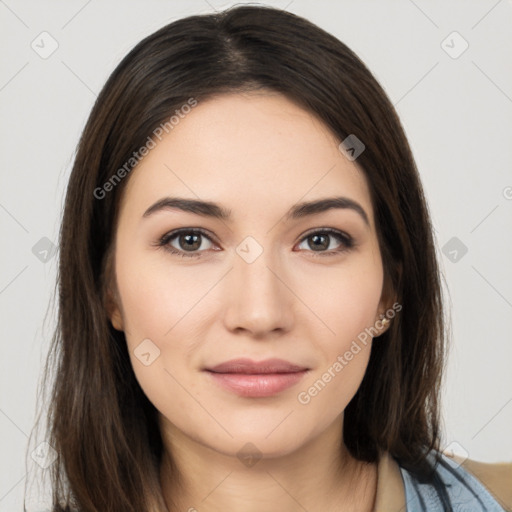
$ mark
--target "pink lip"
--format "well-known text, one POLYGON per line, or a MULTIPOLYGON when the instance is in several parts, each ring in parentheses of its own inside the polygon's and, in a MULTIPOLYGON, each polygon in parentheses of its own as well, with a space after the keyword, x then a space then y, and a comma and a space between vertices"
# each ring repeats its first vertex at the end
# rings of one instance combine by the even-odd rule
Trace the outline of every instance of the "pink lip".
POLYGON ((258 362, 243 358, 233 360, 205 369, 217 384, 241 396, 248 397, 264 397, 271 396, 284 390, 299 382, 305 375, 309 369, 280 359, 269 359, 258 362))

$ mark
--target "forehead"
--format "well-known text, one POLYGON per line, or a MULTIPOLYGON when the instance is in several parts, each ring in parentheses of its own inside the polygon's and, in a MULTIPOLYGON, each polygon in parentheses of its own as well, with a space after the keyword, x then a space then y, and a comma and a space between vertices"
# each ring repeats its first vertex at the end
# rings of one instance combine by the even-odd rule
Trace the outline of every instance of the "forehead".
POLYGON ((135 205, 140 203, 139 210, 165 195, 179 195, 210 200, 226 205, 235 215, 272 214, 279 215, 292 204, 325 196, 342 195, 359 201, 371 217, 372 209, 366 179, 362 171, 356 163, 348 160, 338 148, 339 141, 321 120, 286 97, 277 93, 259 93, 222 94, 199 103, 165 135, 131 173, 124 195, 123 203, 135 205))

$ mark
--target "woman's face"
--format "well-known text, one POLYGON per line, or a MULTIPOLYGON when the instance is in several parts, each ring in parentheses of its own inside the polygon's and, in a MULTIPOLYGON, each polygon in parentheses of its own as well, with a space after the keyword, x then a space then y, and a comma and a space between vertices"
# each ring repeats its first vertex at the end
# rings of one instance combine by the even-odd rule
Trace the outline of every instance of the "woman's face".
POLYGON ((179 437, 234 456, 248 442, 269 458, 293 452, 329 430, 341 428, 345 408, 358 389, 366 369, 371 347, 370 330, 388 306, 383 300, 383 270, 368 188, 362 171, 338 149, 339 142, 319 120, 281 95, 227 94, 197 104, 147 155, 131 173, 122 200, 115 242, 116 305, 108 308, 114 328, 124 331, 134 372, 144 392, 160 413, 161 425, 170 439, 179 437), (337 206, 326 209, 298 205, 342 197, 337 206), (176 199, 198 202, 193 211, 181 209, 176 199), (243 357, 249 365, 231 364, 212 372, 214 367, 243 357), (281 359, 256 368, 251 365, 268 359, 281 359))

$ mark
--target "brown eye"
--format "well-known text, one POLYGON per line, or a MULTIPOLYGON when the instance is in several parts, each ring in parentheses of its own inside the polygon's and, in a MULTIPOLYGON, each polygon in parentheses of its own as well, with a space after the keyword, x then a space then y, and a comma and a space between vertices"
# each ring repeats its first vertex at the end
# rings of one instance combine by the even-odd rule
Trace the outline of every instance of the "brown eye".
POLYGON ((307 235, 302 239, 301 244, 307 243, 307 248, 313 252, 320 253, 317 255, 331 255, 348 250, 353 247, 353 240, 347 235, 334 229, 324 229, 322 230, 318 230, 307 235), (333 240, 337 240, 337 244, 333 240))
POLYGON ((177 239, 179 244, 183 249, 187 251, 191 251, 199 249, 201 245, 201 236, 203 235, 197 234, 180 234, 177 239))
POLYGON ((330 235, 324 234, 315 234, 308 237, 308 244, 311 249, 315 250, 328 249, 330 244, 330 235))
POLYGON ((167 234, 162 237, 159 242, 158 245, 164 248, 173 254, 179 255, 185 257, 194 257, 202 255, 201 253, 211 248, 212 242, 209 236, 201 230, 187 228, 174 231, 167 234))

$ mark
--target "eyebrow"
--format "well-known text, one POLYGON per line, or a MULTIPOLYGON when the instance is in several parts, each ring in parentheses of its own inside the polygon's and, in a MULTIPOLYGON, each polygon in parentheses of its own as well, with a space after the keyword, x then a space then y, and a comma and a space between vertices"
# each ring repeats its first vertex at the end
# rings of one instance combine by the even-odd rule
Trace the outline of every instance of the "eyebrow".
MULTIPOLYGON (((231 210, 222 207, 216 203, 207 201, 174 197, 164 197, 153 204, 144 212, 143 217, 148 217, 157 212, 171 209, 175 209, 196 214, 201 216, 214 218, 226 221, 231 220, 231 210)), ((354 211, 360 215, 368 227, 369 225, 369 219, 367 213, 359 203, 349 198, 339 196, 294 204, 284 216, 285 220, 295 220, 308 216, 322 213, 332 209, 349 209, 354 211)))

